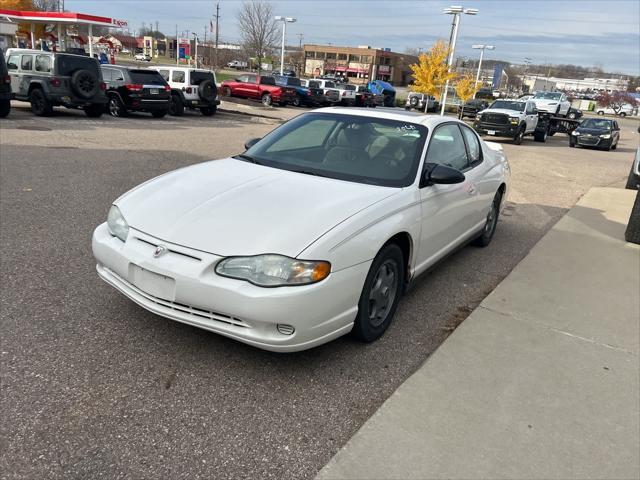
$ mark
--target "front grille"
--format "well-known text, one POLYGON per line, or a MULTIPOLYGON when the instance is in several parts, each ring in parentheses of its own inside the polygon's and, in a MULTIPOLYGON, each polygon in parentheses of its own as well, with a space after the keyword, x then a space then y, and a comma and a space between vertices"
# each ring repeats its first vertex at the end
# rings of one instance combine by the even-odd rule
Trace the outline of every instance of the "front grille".
POLYGON ((481 122, 498 125, 509 125, 509 119, 508 115, 502 114, 490 113, 486 113, 481 115, 481 122))
POLYGON ((244 328, 249 328, 251 327, 238 318, 204 309, 162 299, 149 294, 141 290, 112 271, 108 271, 129 289, 148 300, 158 305, 196 317, 198 317, 244 328))
MULTIPOLYGON (((167 251, 172 253, 175 254, 199 261, 202 261, 202 259, 192 255, 173 249, 167 248, 167 251)), ((151 246, 155 248, 161 245, 159 244, 161 243, 155 243, 145 239, 135 236, 136 240, 151 246)))
POLYGON ((600 140, 600 138, 599 137, 589 136, 578 136, 578 143, 581 145, 593 146, 598 144, 600 140))

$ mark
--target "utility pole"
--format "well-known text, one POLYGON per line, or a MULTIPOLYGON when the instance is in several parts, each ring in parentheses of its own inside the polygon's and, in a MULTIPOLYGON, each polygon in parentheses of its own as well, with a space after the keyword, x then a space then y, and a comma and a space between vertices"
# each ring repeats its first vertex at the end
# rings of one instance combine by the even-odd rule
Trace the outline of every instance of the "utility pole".
POLYGON ((175 45, 174 52, 176 60, 176 66, 179 66, 179 50, 178 31, 178 26, 176 23, 176 30, 175 45))
POLYGON ((219 57, 218 59, 219 33, 219 20, 220 16, 219 14, 220 6, 218 2, 216 4, 216 12, 215 17, 216 21, 215 34, 215 47, 214 68, 217 69, 218 67, 218 63, 219 57))

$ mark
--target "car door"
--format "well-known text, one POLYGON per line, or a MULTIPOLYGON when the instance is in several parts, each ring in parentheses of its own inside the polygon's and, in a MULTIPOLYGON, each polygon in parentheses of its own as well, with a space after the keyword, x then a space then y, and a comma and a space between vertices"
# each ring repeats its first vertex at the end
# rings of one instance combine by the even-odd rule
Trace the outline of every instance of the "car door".
POLYGON ((562 93, 560 102, 561 108, 560 114, 564 116, 566 116, 567 115, 571 105, 566 95, 562 93))
POLYGON ((20 55, 12 54, 7 57, 7 68, 10 74, 11 82, 11 89, 14 94, 21 95, 19 91, 20 79, 19 65, 20 59, 20 55))
POLYGON ((612 145, 617 145, 618 142, 620 137, 620 129, 618 124, 617 121, 613 121, 613 128, 612 132, 613 136, 612 141, 612 145))
POLYGON ((537 123, 537 115, 535 107, 533 102, 526 102, 526 106, 525 110, 526 116, 526 132, 529 133, 535 130, 537 123))
POLYGON ((33 66, 34 56, 31 54, 22 54, 20 60, 20 79, 18 87, 21 95, 26 97, 29 93, 29 87, 33 74, 33 66))
MULTIPOLYGON (((463 183, 448 185, 439 184, 426 185, 421 180, 420 189, 421 217, 421 231, 416 270, 419 273, 432 265, 458 245, 463 242, 472 222, 473 212, 478 209, 474 202, 474 198, 477 194, 477 189, 471 180, 465 179, 463 183)), ((421 179, 430 164, 442 164, 465 172, 470 166, 466 147, 462 132, 456 122, 442 124, 436 127, 430 138, 421 179)))
POLYGON ((246 93, 247 98, 260 98, 260 94, 259 77, 256 75, 247 75, 247 81, 244 86, 246 93))
POLYGON ((248 96, 248 79, 249 75, 241 75, 234 80, 236 81, 231 82, 230 86, 232 90, 232 94, 239 96, 244 97, 248 96))

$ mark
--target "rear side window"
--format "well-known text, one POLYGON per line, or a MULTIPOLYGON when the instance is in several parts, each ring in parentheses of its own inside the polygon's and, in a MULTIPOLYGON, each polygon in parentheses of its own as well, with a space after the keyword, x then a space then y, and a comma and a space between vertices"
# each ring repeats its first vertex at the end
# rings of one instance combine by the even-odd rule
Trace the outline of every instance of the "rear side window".
POLYGON ((167 70, 159 70, 159 74, 161 75, 164 80, 168 82, 169 80, 169 71, 167 70))
POLYGON ((99 65, 95 59, 87 57, 72 55, 61 55, 56 58, 57 73, 61 75, 68 76, 79 70, 87 70, 95 74, 99 78, 101 77, 99 65))
POLYGON ((299 78, 288 77, 287 81, 287 85, 290 86, 295 87, 299 87, 301 86, 301 82, 299 78))
POLYGON ((178 83, 184 83, 185 81, 185 72, 183 71, 177 70, 172 72, 172 81, 178 83))
POLYGON ((145 70, 132 70, 128 73, 130 73, 131 79, 134 84, 165 86, 166 82, 158 72, 145 70))
POLYGON ((19 55, 12 55, 8 57, 7 62, 7 66, 8 70, 18 70, 19 55))
POLYGON ((32 66, 33 58, 31 55, 23 55, 21 59, 21 70, 26 71, 30 71, 32 70, 32 66))
POLYGON ((39 72, 51 72, 51 57, 48 55, 37 55, 35 59, 35 70, 39 72))
POLYGON ((260 84, 265 85, 276 85, 275 80, 274 78, 269 76, 265 76, 260 78, 260 84))
POLYGON ((113 70, 108 68, 101 68, 102 72, 103 80, 106 82, 108 82, 112 80, 112 78, 113 70))
POLYGON ((213 74, 210 72, 208 72, 192 71, 190 81, 191 79, 191 85, 198 85, 204 81, 207 80, 215 81, 213 74))

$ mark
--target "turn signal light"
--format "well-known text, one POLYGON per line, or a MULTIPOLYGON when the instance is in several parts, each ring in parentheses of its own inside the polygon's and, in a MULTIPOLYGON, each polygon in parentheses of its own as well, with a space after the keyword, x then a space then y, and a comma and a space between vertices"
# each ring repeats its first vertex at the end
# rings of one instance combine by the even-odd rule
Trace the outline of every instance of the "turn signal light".
POLYGON ((137 84, 126 84, 125 87, 128 90, 134 92, 139 92, 143 90, 143 85, 137 84))
POLYGON ((164 88, 164 90, 169 92, 170 90, 171 92, 171 87, 169 85, 165 85, 164 88))
POLYGON ((59 78, 54 77, 49 80, 50 84, 54 87, 60 87, 62 82, 61 81, 59 78))
POLYGON ((314 268, 311 277, 314 282, 322 280, 328 276, 330 272, 331 267, 330 263, 326 262, 318 262, 314 268))

